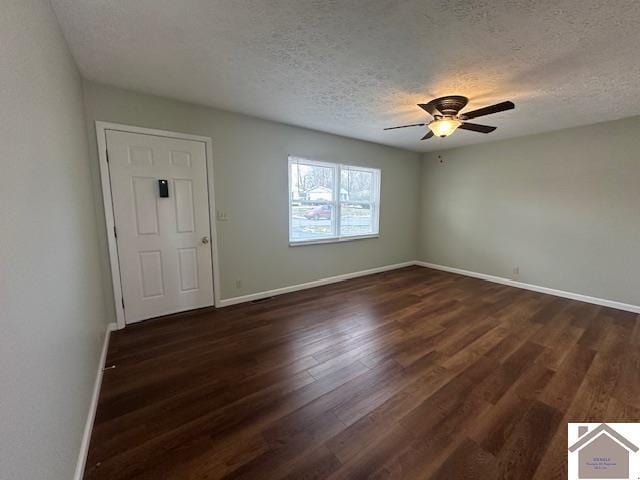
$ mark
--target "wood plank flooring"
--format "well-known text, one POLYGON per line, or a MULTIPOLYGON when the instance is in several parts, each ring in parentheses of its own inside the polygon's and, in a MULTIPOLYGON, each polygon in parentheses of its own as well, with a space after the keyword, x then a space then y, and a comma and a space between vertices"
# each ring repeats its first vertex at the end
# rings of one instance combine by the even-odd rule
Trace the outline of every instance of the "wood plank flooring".
POLYGON ((106 364, 117 368, 106 370, 85 474, 86 479, 390 479, 566 479, 567 421, 640 421, 640 320, 635 314, 559 298, 420 267, 411 267, 277 297, 260 303, 244 304, 199 314, 149 321, 113 334, 106 364))

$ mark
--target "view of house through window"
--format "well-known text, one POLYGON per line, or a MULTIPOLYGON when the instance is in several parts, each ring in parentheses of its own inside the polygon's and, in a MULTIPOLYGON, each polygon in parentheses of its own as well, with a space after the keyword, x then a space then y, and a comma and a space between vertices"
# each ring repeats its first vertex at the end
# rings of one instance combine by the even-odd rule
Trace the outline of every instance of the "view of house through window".
POLYGON ((378 234, 379 210, 380 170, 369 168, 320 162, 289 156, 289 190, 290 212, 289 224, 290 230, 289 238, 291 243, 338 240, 378 234))

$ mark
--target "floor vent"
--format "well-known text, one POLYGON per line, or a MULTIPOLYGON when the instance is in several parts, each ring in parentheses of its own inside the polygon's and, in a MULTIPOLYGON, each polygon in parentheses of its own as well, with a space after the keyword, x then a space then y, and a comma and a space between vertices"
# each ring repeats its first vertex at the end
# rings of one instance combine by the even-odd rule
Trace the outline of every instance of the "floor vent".
POLYGON ((251 301, 252 304, 262 303, 273 299, 275 297, 271 296, 269 297, 263 298, 251 301))

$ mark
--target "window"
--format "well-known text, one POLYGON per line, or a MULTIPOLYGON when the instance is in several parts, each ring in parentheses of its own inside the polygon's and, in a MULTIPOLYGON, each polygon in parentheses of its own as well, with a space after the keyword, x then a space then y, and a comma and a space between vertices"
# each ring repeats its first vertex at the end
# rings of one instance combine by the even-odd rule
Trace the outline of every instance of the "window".
POLYGON ((320 162, 289 156, 289 244, 317 243, 339 241, 378 235, 379 213, 380 170, 369 168, 320 162))

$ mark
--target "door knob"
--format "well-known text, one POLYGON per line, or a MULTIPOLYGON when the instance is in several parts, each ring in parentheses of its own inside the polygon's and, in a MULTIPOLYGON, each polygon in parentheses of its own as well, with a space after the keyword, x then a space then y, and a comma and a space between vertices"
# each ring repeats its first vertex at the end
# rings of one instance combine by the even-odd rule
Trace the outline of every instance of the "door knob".
POLYGON ((202 237, 202 240, 201 240, 203 244, 208 244, 209 242, 209 237, 207 236, 202 237))

